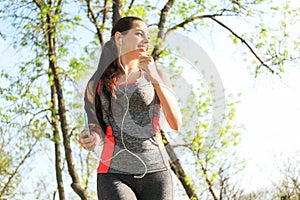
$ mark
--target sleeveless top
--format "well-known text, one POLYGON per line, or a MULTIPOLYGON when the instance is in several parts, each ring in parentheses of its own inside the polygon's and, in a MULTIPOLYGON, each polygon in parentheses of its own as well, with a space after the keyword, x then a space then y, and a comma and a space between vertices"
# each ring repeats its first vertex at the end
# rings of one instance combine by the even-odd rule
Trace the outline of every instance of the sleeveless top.
POLYGON ((104 144, 100 162, 97 171, 99 173, 116 173, 136 175, 166 170, 170 168, 168 161, 168 156, 162 142, 160 134, 160 127, 159 123, 161 108, 159 100, 152 84, 144 72, 140 70, 140 76, 136 81, 125 83, 116 83, 115 88, 115 97, 111 95, 111 114, 107 111, 109 103, 106 97, 103 93, 100 80, 98 87, 98 92, 102 109, 102 116, 106 127, 104 144))

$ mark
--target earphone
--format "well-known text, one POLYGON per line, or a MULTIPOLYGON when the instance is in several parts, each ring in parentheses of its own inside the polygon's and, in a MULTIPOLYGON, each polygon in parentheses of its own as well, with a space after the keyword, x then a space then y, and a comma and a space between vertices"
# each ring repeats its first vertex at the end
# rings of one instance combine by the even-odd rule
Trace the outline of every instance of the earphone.
MULTIPOLYGON (((121 150, 111 158, 107 160, 103 160, 103 162, 105 162, 114 158, 121 153, 121 152, 126 151, 138 159, 144 166, 145 170, 143 174, 139 175, 136 175, 133 177, 139 179, 144 177, 148 171, 147 166, 143 160, 137 155, 129 150, 126 146, 123 135, 123 129, 125 118, 127 114, 129 111, 129 99, 127 95, 128 78, 129 76, 126 72, 125 68, 124 67, 121 62, 120 58, 122 54, 121 50, 122 48, 122 38, 120 37, 118 38, 119 44, 119 55, 118 60, 120 65, 124 71, 125 73, 125 83, 124 92, 120 90, 124 95, 126 99, 127 102, 126 109, 123 116, 120 129, 121 133, 121 140, 124 148, 125 149, 121 150)), ((117 89, 119 88, 117 87, 116 87, 117 89)))

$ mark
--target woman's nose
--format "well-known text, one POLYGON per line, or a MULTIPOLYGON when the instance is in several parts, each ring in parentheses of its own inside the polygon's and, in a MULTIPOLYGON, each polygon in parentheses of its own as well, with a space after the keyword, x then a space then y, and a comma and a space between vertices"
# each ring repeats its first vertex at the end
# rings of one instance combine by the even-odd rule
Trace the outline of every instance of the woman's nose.
POLYGON ((150 40, 147 38, 146 38, 141 42, 145 45, 150 46, 150 40))
POLYGON ((144 37, 143 42, 144 43, 150 43, 150 38, 148 37, 144 37))

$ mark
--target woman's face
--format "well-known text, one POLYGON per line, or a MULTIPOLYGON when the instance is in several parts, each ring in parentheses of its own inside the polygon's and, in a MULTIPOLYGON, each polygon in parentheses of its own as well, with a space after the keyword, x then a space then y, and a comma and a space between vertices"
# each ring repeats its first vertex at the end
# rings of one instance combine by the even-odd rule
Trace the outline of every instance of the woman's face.
POLYGON ((148 29, 145 23, 139 20, 134 20, 132 28, 126 33, 128 34, 124 35, 120 34, 119 36, 122 38, 122 42, 119 41, 119 48, 121 51, 121 55, 129 55, 133 56, 137 58, 141 54, 145 54, 149 51, 150 43, 150 38, 148 29))

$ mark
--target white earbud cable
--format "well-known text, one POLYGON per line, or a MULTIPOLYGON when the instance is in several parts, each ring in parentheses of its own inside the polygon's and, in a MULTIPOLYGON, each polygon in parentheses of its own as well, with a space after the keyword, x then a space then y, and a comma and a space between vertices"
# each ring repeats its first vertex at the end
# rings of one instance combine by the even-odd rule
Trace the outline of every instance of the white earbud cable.
POLYGON ((125 83, 124 94, 127 101, 127 105, 126 108, 121 124, 121 135, 122 143, 126 151, 137 158, 137 159, 141 161, 141 162, 144 166, 145 170, 143 174, 139 175, 135 175, 134 178, 142 178, 146 175, 147 171, 147 167, 145 163, 139 156, 132 152, 127 148, 125 143, 124 140, 123 133, 123 129, 125 118, 129 110, 129 99, 127 95, 128 77, 129 79, 130 74, 128 75, 124 67, 121 62, 120 58, 122 54, 121 52, 121 48, 122 44, 120 42, 119 54, 119 58, 118 58, 120 66, 122 67, 125 73, 125 83))
MULTIPOLYGON (((126 71, 121 62, 120 57, 122 55, 121 52, 121 39, 120 41, 119 56, 118 60, 120 65, 123 69, 125 73, 125 83, 124 94, 127 102, 126 109, 124 115, 122 119, 121 126, 121 138, 124 149, 120 151, 111 158, 103 161, 104 162, 108 161, 114 158, 121 153, 121 152, 126 151, 137 158, 144 166, 145 170, 143 174, 139 175, 135 175, 134 178, 136 178, 140 179, 144 177, 148 171, 147 166, 143 160, 137 155, 129 150, 126 146, 125 142, 124 141, 123 132, 123 128, 125 120, 125 118, 129 110, 129 99, 127 95, 128 77, 129 79, 130 74, 128 75, 126 71)), ((121 90, 120 91, 123 93, 121 90)))

